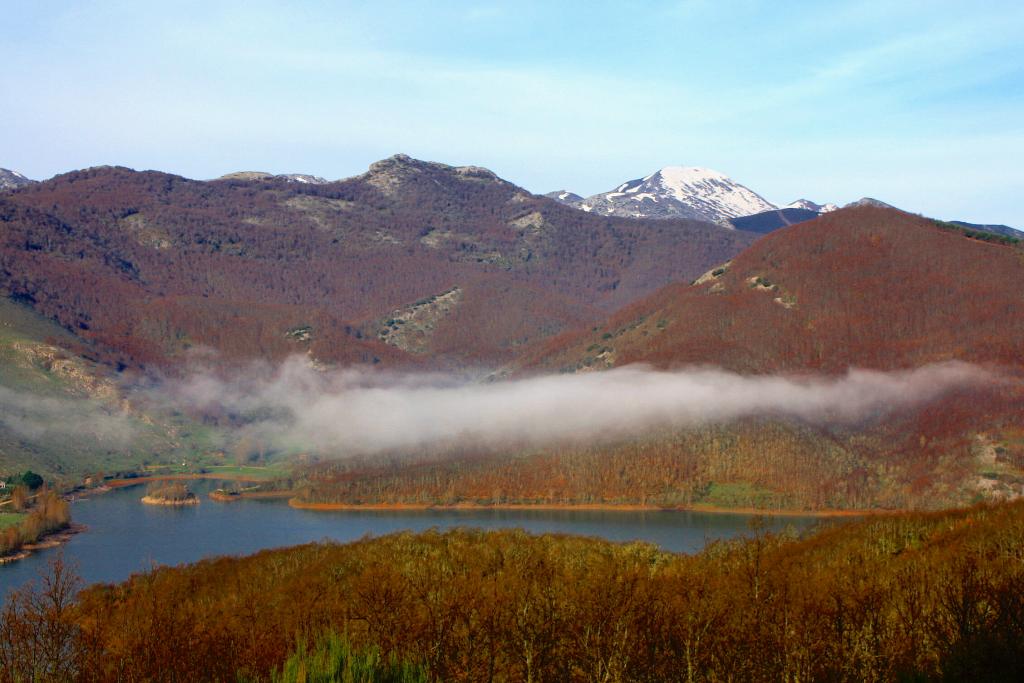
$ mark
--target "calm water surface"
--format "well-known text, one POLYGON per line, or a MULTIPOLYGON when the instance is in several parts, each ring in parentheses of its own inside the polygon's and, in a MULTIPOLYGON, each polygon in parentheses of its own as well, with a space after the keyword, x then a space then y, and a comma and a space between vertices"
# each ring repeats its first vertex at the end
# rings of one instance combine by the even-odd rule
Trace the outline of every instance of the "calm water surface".
MULTIPOLYGON (((155 565, 177 565, 219 555, 245 555, 263 549, 329 539, 342 542, 404 530, 444 529, 461 526, 488 528, 520 527, 534 533, 555 532, 602 537, 614 541, 645 540, 671 551, 691 553, 701 550, 710 541, 749 533, 750 516, 685 512, 633 512, 509 510, 369 511, 312 511, 290 508, 284 500, 245 500, 229 503, 215 503, 205 495, 222 484, 212 481, 191 481, 188 486, 203 500, 199 506, 177 507, 151 506, 139 502, 145 491, 144 486, 132 486, 72 504, 72 519, 89 527, 61 548, 41 551, 24 560, 0 566, 0 596, 38 575, 56 553, 63 551, 65 559, 73 563, 86 583, 119 581, 155 565)), ((810 517, 765 518, 768 529, 779 531, 790 525, 800 531, 818 521, 810 517)))

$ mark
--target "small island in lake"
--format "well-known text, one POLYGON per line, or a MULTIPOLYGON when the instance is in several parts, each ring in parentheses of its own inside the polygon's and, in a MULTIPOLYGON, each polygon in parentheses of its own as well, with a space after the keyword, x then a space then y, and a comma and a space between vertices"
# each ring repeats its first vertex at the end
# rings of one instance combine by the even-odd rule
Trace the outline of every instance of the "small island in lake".
POLYGON ((221 502, 233 502, 241 499, 241 491, 235 488, 218 488, 207 495, 213 500, 221 502))
POLYGON ((179 481, 155 482, 148 487, 146 495, 140 500, 144 503, 154 505, 169 505, 174 506, 199 504, 200 500, 187 486, 179 481))

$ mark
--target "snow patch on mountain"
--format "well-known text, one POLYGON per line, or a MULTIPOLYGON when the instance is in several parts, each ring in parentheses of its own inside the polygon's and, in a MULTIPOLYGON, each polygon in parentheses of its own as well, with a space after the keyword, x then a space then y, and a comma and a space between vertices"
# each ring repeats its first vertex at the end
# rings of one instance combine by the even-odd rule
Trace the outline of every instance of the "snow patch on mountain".
POLYGON ((307 174, 274 174, 258 171, 240 171, 221 176, 218 180, 232 180, 253 181, 276 180, 283 180, 290 183, 309 184, 319 185, 331 182, 319 176, 307 174))
POLYGON ((0 191, 4 191, 11 190, 28 185, 38 182, 28 178, 19 172, 7 169, 0 168, 0 191))
POLYGON ((283 179, 289 182, 294 182, 302 184, 311 184, 315 185, 326 184, 330 181, 318 176, 307 174, 280 174, 274 177, 283 179))
POLYGON ((562 203, 575 206, 579 202, 583 200, 583 197, 570 191, 564 190, 559 190, 550 192, 543 195, 562 203))
POLYGON ((818 213, 826 213, 838 210, 838 206, 832 203, 820 204, 807 199, 801 198, 781 208, 803 209, 817 212, 818 213))

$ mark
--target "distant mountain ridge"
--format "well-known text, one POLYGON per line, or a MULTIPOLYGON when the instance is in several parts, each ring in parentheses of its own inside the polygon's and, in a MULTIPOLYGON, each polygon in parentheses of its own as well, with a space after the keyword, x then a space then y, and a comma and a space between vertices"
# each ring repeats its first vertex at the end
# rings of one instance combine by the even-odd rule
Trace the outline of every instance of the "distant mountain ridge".
POLYGON ((241 171, 223 175, 215 180, 235 180, 250 181, 273 180, 277 179, 295 183, 319 185, 328 183, 329 181, 321 177, 313 175, 296 173, 290 174, 271 174, 266 172, 254 171, 241 171))
POLYGON ((972 230, 987 232, 1004 236, 1020 240, 1024 240, 1024 231, 1001 224, 978 224, 955 220, 949 222, 960 227, 972 230))
POLYGON ((864 206, 879 208, 892 209, 901 210, 897 207, 872 197, 863 197, 860 199, 847 204, 842 208, 866 207, 864 206))
MULTIPOLYGON (((778 207, 717 171, 692 167, 668 166, 644 178, 623 183, 614 190, 586 198, 568 190, 557 190, 541 195, 566 205, 600 215, 655 219, 680 218, 703 220, 738 229, 764 234, 777 229, 809 220, 839 209, 835 203, 820 204, 805 198, 798 199, 782 207, 778 207), (649 192, 656 183, 662 184, 657 192, 649 192), (752 213, 745 212, 754 207, 761 209, 752 213)), ((346 181, 350 179, 330 180, 311 174, 275 174, 259 171, 241 171, 223 175, 214 180, 256 182, 282 180, 286 182, 308 185, 321 185, 346 181)), ((354 178, 370 178, 374 174, 385 174, 392 164, 424 163, 403 154, 397 154, 392 157, 373 163, 368 171, 354 178)), ((967 229, 988 232, 1018 239, 1024 238, 1024 232, 1005 225, 987 225, 948 221, 967 229)), ((487 178, 502 180, 490 170, 475 166, 452 167, 437 163, 438 167, 451 168, 464 175, 479 174, 487 178)), ((13 172, 0 169, 0 191, 7 188, 4 184, 4 173, 12 174, 11 188, 37 182, 13 172)), ((872 197, 864 197, 844 206, 872 206, 884 208, 898 208, 872 197)))
POLYGON ((819 204, 807 199, 801 198, 781 208, 784 209, 800 209, 812 211, 819 214, 826 213, 837 210, 839 207, 833 203, 819 204))
POLYGON ((28 178, 19 172, 7 169, 0 168, 0 192, 15 189, 36 183, 37 181, 28 178))
MULTIPOLYGON (((719 172, 695 167, 667 166, 648 176, 621 184, 615 190, 586 197, 568 190, 557 190, 541 195, 574 208, 600 215, 650 219, 684 218, 712 222, 724 226, 763 234, 837 210, 835 203, 820 204, 803 197, 783 206, 775 206, 759 195, 719 172)), ((364 177, 372 171, 380 172, 395 159, 405 162, 417 161, 403 154, 373 163, 369 172, 360 175, 334 180, 308 173, 287 173, 277 174, 261 171, 239 171, 226 174, 207 182, 229 181, 254 182, 279 181, 299 185, 327 185, 364 177)), ((957 220, 946 220, 951 224, 969 230, 985 232, 1019 240, 1024 239, 1024 231, 1004 224, 980 224, 957 220)), ((40 183, 13 170, 0 168, 0 193, 40 183)), ((492 171, 474 166, 453 167, 438 164, 442 167, 455 169, 465 175, 481 174, 485 177, 501 180, 492 171)), ((863 197, 843 207, 869 206, 898 209, 893 205, 871 197, 863 197)), ((109 168, 113 166, 95 166, 81 171, 109 168)))
POLYGON ((817 211, 803 208, 795 208, 791 207, 768 211, 752 215, 730 219, 730 223, 734 228, 764 234, 785 227, 818 218, 821 214, 817 211))
POLYGON ((575 193, 565 190, 558 190, 550 192, 544 194, 544 196, 566 204, 570 204, 581 201, 585 198, 575 193))

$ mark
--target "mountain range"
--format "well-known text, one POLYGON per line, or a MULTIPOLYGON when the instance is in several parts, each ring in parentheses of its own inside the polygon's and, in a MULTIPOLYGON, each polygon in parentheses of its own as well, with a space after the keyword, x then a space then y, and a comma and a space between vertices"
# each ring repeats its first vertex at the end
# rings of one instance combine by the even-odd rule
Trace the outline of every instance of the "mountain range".
POLYGON ((993 234, 1000 235, 1014 239, 1024 239, 1024 231, 1019 230, 1003 224, 978 224, 961 221, 950 221, 952 224, 968 230, 977 231, 993 234))
MULTIPOLYGON (((578 208, 528 192, 481 167, 448 165, 397 155, 374 163, 360 176, 330 183, 251 173, 202 182, 160 172, 98 166, 0 193, 0 293, 6 296, 0 351, 8 358, 0 382, 15 389, 62 383, 68 396, 95 395, 111 411, 120 403, 113 377, 123 373, 162 377, 182 373, 196 354, 216 353, 220 367, 303 354, 319 367, 361 365, 400 369, 474 371, 494 378, 591 372, 639 363, 664 369, 711 365, 745 375, 814 373, 833 377, 853 367, 895 372, 953 360, 995 368, 1010 380, 1024 374, 1019 351, 1024 345, 1024 258, 1015 239, 909 214, 870 199, 836 210, 789 207, 729 218, 729 225, 681 218, 636 218, 578 208)), ((561 503, 600 502, 814 508, 924 507, 1019 495, 1024 489, 1024 396, 1017 381, 958 391, 939 400, 850 425, 826 426, 770 417, 663 430, 612 441, 529 448, 394 453, 384 465, 356 459, 316 463, 295 475, 313 501, 367 501, 386 491, 390 501, 490 501, 498 490, 505 501, 561 503)), ((665 172, 628 185, 609 202, 661 203, 632 197, 659 189, 682 206, 737 212, 759 200, 728 183, 665 172), (679 177, 703 197, 685 202, 677 196, 679 177)), ((57 445, 27 439, 0 423, 0 462, 6 467, 38 466, 48 473, 72 466, 57 445)), ((154 454, 174 454, 203 430, 179 416, 137 415, 154 454)), ((74 467, 120 465, 131 456, 105 451, 92 458, 77 454, 74 467)), ((234 417, 203 415, 201 419, 219 427, 234 417)))
MULTIPOLYGON (((567 190, 548 192, 544 196, 583 211, 620 217, 661 219, 678 218, 704 221, 762 234, 836 210, 838 206, 832 203, 819 204, 803 197, 784 206, 775 206, 759 195, 720 172, 697 167, 667 166, 643 178, 624 182, 613 190, 586 198, 567 190)), ((275 174, 259 171, 239 171, 222 175, 214 181, 280 181, 305 185, 325 185, 352 179, 331 181, 319 176, 299 173, 275 174)), ((1024 239, 1024 232, 1005 225, 967 223, 962 221, 950 221, 965 229, 991 233, 1014 239, 1024 239)), ((0 192, 16 189, 36 182, 15 171, 0 168, 0 192)), ((881 200, 865 197, 846 206, 856 206, 866 204, 895 208, 881 200)), ((410 158, 400 154, 393 158, 410 158)))
POLYGON ((757 235, 692 220, 634 220, 589 214, 532 194, 480 167, 453 167, 397 155, 374 164, 361 176, 331 183, 304 183, 291 178, 243 176, 203 182, 157 172, 104 167, 69 173, 0 195, 0 288, 130 365, 167 364, 197 346, 237 357, 307 353, 325 362, 476 363, 491 365, 513 357, 525 345, 591 321, 674 280, 692 278, 751 244, 757 235))
POLYGON ((272 174, 264 172, 254 171, 243 171, 226 174, 218 178, 218 180, 282 180, 286 182, 290 182, 319 185, 328 183, 329 181, 321 177, 308 174, 272 174))
MULTIPOLYGON (((0 195, 0 285, 5 293, 64 326, 122 365, 167 364, 198 345, 239 357, 307 353, 323 361, 442 365, 469 361, 489 366, 513 360, 557 335, 581 329, 673 282, 686 282, 739 254, 763 234, 806 223, 795 235, 835 223, 816 219, 870 207, 905 215, 879 200, 864 198, 841 210, 802 199, 786 207, 730 217, 724 224, 665 217, 670 213, 710 211, 720 218, 769 205, 758 195, 714 171, 669 167, 600 195, 603 208, 562 192, 538 197, 478 166, 455 167, 397 155, 373 164, 363 175, 336 182, 301 174, 234 173, 212 181, 197 181, 158 172, 102 167, 73 172, 38 183, 8 170, 1 177, 18 190, 0 195), (658 219, 621 217, 622 205, 663 210, 658 219)), ((1020 233, 1008 227, 951 222, 940 225, 968 236, 1001 235, 1011 241, 1020 233)))

